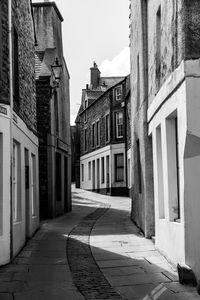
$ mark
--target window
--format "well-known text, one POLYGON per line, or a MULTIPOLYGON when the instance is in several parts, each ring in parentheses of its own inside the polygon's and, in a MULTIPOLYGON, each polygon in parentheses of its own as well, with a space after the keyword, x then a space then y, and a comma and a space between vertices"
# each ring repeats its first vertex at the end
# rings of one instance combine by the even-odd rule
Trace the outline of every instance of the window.
POLYGON ((84 164, 82 164, 81 167, 82 175, 81 173, 82 177, 82 181, 84 181, 84 164))
POLYGON ((84 129, 84 150, 86 153, 87 149, 87 129, 84 129))
POLYGON ((88 162, 88 180, 91 180, 91 162, 88 162))
POLYGON ((123 112, 117 112, 116 115, 116 138, 122 138, 123 136, 123 112))
POLYGON ((160 87, 161 71, 161 8, 160 6, 157 12, 156 21, 156 77, 157 85, 158 89, 160 87))
POLYGON ((104 183, 105 181, 105 168, 104 161, 104 157, 102 157, 101 160, 101 183, 104 183))
POLYGON ((58 109, 58 95, 56 91, 54 91, 54 110, 55 124, 54 123, 55 127, 55 131, 58 136, 59 133, 59 124, 58 109))
POLYGON ((93 123, 92 126, 92 148, 96 147, 95 146, 95 123, 93 123))
POLYGON ((87 120, 87 109, 84 113, 84 121, 86 124, 87 120))
POLYGON ((32 154, 31 157, 31 201, 32 211, 32 215, 35 216, 36 214, 36 203, 37 199, 36 186, 36 159, 35 155, 32 154))
POLYGON ((118 154, 115 154, 115 181, 118 182, 124 181, 124 154, 122 153, 118 154))
POLYGON ((179 184, 179 161, 178 140, 178 135, 177 116, 173 115, 166 119, 166 124, 167 154, 168 175, 168 179, 169 199, 169 210, 170 221, 180 221, 180 205, 179 184))
POLYGON ((158 191, 158 203, 159 217, 160 219, 164 219, 165 217, 164 196, 164 188, 163 169, 163 160, 162 145, 161 126, 159 125, 156 129, 156 143, 157 161, 157 175, 158 187, 157 185, 158 191))
POLYGON ((85 99, 84 108, 86 109, 88 106, 88 99, 85 99))
POLYGON ((21 169, 20 150, 20 146, 18 143, 14 142, 13 143, 13 197, 12 201, 13 205, 13 221, 16 222, 20 220, 21 218, 21 169))
POLYGON ((96 123, 96 132, 97 146, 101 145, 100 144, 100 123, 98 120, 96 123))
POLYGON ((139 138, 136 142, 137 152, 137 168, 138 184, 138 192, 141 193, 142 193, 142 179, 141 168, 141 164, 140 149, 140 145, 139 138))
POLYGON ((129 189, 131 186, 131 168, 130 159, 128 159, 127 164, 127 175, 128 179, 127 177, 127 183, 129 189))
POLYGON ((18 34, 15 27, 14 26, 13 33, 13 93, 14 101, 18 103, 19 103, 19 57, 18 40, 18 34))
POLYGON ((115 100, 118 101, 122 100, 122 86, 117 86, 119 87, 116 87, 114 91, 115 93, 115 100))
POLYGON ((109 142, 110 138, 110 118, 109 114, 105 116, 105 134, 106 142, 109 142))

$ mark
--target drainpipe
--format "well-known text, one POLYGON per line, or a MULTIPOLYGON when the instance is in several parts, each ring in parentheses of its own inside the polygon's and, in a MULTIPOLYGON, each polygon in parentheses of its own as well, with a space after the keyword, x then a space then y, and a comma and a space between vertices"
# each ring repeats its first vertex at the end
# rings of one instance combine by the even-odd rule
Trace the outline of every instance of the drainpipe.
POLYGON ((10 105, 10 260, 12 260, 13 254, 13 221, 12 202, 12 175, 13 155, 13 74, 12 55, 12 0, 8 0, 8 25, 9 45, 9 77, 10 105))

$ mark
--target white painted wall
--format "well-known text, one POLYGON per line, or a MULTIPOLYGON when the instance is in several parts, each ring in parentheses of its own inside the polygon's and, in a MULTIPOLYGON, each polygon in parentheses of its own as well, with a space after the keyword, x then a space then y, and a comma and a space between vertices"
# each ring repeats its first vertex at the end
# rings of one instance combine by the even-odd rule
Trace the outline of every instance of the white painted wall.
POLYGON ((172 263, 185 262, 185 233, 184 229, 185 225, 184 206, 184 167, 183 162, 185 143, 187 119, 186 118, 186 85, 184 81, 180 86, 169 98, 165 103, 164 101, 169 94, 169 85, 166 85, 160 93, 154 100, 152 104, 154 107, 150 107, 148 113, 152 117, 149 124, 149 134, 152 134, 153 146, 154 183, 155 216, 155 230, 156 246, 172 263), (176 110, 178 121, 178 134, 179 174, 180 202, 180 216, 181 214, 180 222, 176 222, 172 217, 173 195, 172 196, 171 182, 176 181, 176 173, 171 173, 171 168, 173 163, 167 139, 167 118, 172 117, 172 115, 176 110), (160 126, 161 133, 161 141, 162 161, 162 169, 160 165, 161 160, 158 160, 158 130, 155 129, 160 126), (163 206, 163 213, 159 213, 159 205, 162 206, 162 193, 159 192, 163 183, 163 206), (163 181, 160 183, 160 173, 157 172, 163 172, 163 181), (162 103, 158 112, 159 103, 162 103))
POLYGON ((17 123, 13 122, 13 139, 18 143, 20 147, 21 166, 21 178, 20 182, 21 188, 21 216, 20 220, 13 221, 13 255, 15 256, 20 250, 23 246, 25 242, 26 238, 26 213, 30 214, 29 215, 29 225, 28 223, 29 232, 28 234, 30 238, 39 225, 39 192, 38 169, 38 138, 28 129, 23 121, 17 116, 17 123), (32 199, 31 188, 29 188, 29 208, 26 212, 25 201, 25 157, 24 153, 25 147, 29 152, 29 178, 30 182, 32 181, 31 160, 31 154, 35 155, 36 165, 36 198, 34 199, 35 207, 35 214, 33 215, 32 207, 31 203, 32 199))
MULTIPOLYGON (((106 188, 106 156, 110 156, 111 158, 111 150, 110 146, 105 146, 107 147, 102 148, 85 155, 80 158, 80 184, 82 189, 91 190, 93 189, 92 183, 93 173, 93 169, 92 162, 95 161, 95 189, 97 189, 97 159, 99 159, 100 161, 100 189, 102 189, 106 188), (105 173, 104 177, 105 179, 103 184, 101 181, 102 176, 101 172, 101 158, 104 157, 104 169, 105 173), (91 162, 91 179, 89 179, 89 174, 88 163, 91 162), (84 182, 82 179, 82 163, 84 166, 84 182)), ((111 164, 109 167, 110 179, 110 183, 111 181, 111 164)))
POLYGON ((110 178, 109 183, 110 181, 110 187, 112 186, 113 188, 118 187, 125 187, 126 185, 126 180, 125 161, 126 157, 125 156, 125 147, 124 142, 123 144, 119 144, 109 145, 105 147, 99 149, 83 156, 80 159, 80 185, 82 189, 91 190, 93 189, 92 183, 93 171, 92 162, 95 161, 95 189, 97 189, 97 161, 99 158, 100 166, 100 189, 106 189, 106 156, 110 156, 110 163, 109 170, 110 178), (124 155, 124 181, 122 182, 115 182, 115 176, 114 155, 118 153, 123 153, 124 155), (105 166, 104 168, 105 176, 105 180, 103 184, 101 180, 102 177, 101 158, 104 157, 104 162, 105 166), (89 178, 88 167, 88 163, 91 162, 91 181, 89 178), (84 180, 82 180, 82 165, 84 165, 84 180))
POLYGON ((199 280, 200 278, 200 263, 199 259, 200 247, 200 217, 200 137, 200 69, 199 60, 184 61, 179 68, 170 76, 155 98, 148 111, 149 127, 149 134, 152 134, 153 140, 154 183, 155 202, 156 246, 159 250, 165 254, 168 259, 175 263, 179 262, 183 262, 190 266, 199 280), (170 152, 170 140, 166 138, 166 130, 168 129, 166 125, 166 118, 175 110, 177 110, 178 124, 178 142, 179 164, 180 192, 180 208, 181 218, 180 223, 173 221, 172 205, 173 199, 174 190, 173 181, 175 182, 175 178, 171 177, 173 165, 170 165, 168 157, 173 156, 170 152), (163 171, 165 218, 159 219, 159 199, 158 194, 159 188, 157 151, 156 142, 157 142, 156 129, 159 124, 161 125, 162 139, 163 171))
POLYGON ((9 116, 4 115, 0 113, 0 133, 2 136, 2 154, 0 148, 0 159, 2 163, 0 170, 1 173, 0 178, 1 178, 0 185, 0 203, 3 205, 0 205, 0 218, 2 221, 2 227, 0 233, 0 265, 8 263, 10 259, 10 154, 9 156, 10 150, 10 121, 9 116))
POLYGON ((184 168, 185 172, 184 176, 185 186, 184 200, 185 220, 185 240, 186 262, 194 271, 199 281, 200 279, 200 262, 199 258, 200 252, 200 69, 199 60, 193 60, 191 61, 187 61, 185 67, 186 77, 187 75, 186 84, 187 106, 187 132, 184 159, 184 168))

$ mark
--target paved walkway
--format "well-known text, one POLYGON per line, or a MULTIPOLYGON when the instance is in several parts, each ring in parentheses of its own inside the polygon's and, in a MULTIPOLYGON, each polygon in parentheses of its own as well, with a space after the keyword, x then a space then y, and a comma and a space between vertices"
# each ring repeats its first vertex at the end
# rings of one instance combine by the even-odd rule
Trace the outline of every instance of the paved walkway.
POLYGON ((193 287, 179 285, 176 271, 155 249, 151 241, 144 238, 129 219, 131 202, 129 198, 103 196, 78 189, 73 189, 73 211, 66 215, 44 223, 34 237, 12 263, 0 269, 0 300, 50 300, 117 299, 149 300, 164 299, 170 299, 191 300, 200 298, 193 287))

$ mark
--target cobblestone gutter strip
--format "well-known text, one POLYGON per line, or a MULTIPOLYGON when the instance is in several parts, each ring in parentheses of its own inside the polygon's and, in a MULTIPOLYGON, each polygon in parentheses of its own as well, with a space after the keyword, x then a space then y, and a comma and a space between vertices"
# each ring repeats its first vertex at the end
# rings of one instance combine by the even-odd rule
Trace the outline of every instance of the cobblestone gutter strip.
POLYGON ((113 299, 117 300, 119 299, 124 299, 114 290, 106 279, 96 263, 91 251, 90 244, 90 235, 93 227, 97 220, 108 210, 110 206, 105 204, 103 206, 101 203, 101 207, 97 208, 94 212, 85 217, 81 223, 76 226, 71 232, 68 237, 67 242, 67 256, 74 283, 84 297, 89 300, 100 299, 113 299))

